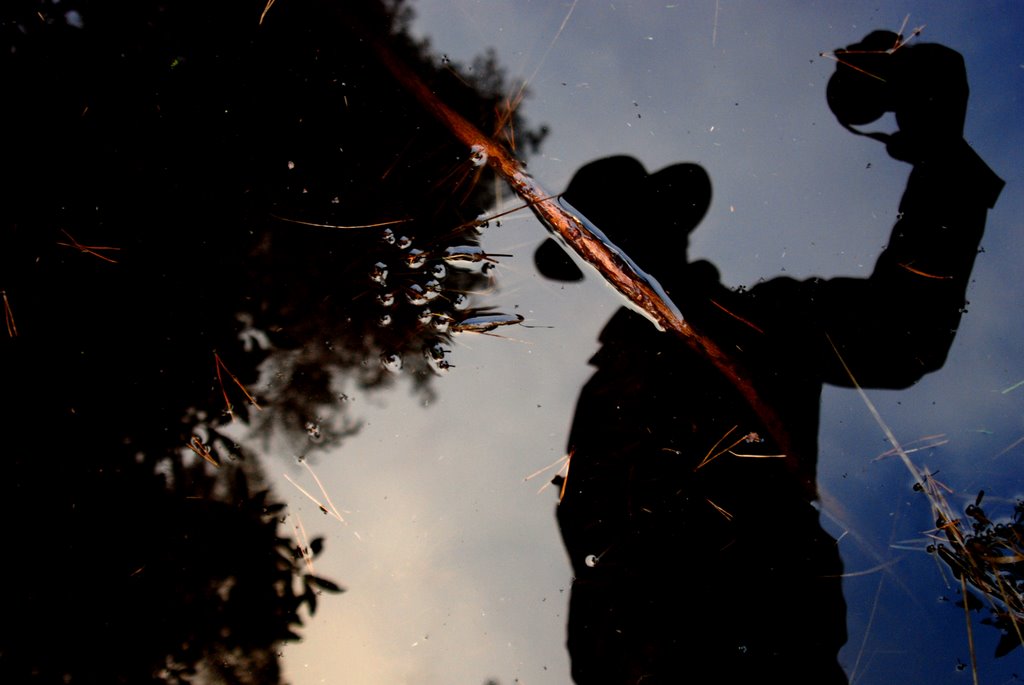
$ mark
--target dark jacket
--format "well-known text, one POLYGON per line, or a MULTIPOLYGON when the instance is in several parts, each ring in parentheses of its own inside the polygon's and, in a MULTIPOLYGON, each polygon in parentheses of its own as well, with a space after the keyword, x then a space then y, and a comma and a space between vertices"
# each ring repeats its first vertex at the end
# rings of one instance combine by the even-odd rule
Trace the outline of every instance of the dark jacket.
MULTIPOLYGON (((700 354, 627 309, 619 310, 601 333, 602 346, 591 362, 597 369, 581 393, 569 441, 570 463, 557 517, 575 574, 568 635, 577 683, 677 682, 698 663, 721 669, 719 683, 799 673, 805 682, 846 682, 835 656, 845 640, 845 611, 839 577, 843 570, 833 539, 820 528, 814 499, 820 396, 823 383, 851 386, 851 375, 863 387, 904 388, 943 365, 964 309, 964 296, 985 223, 1002 183, 964 142, 938 160, 914 166, 892 235, 870 278, 808 279, 775 278, 744 291, 724 288, 713 265, 699 261, 678 270, 654 272, 689 323, 732 355, 760 396, 781 418, 792 452, 788 460, 738 390, 700 354)), ((588 193, 577 191, 568 201, 587 214, 588 193)))

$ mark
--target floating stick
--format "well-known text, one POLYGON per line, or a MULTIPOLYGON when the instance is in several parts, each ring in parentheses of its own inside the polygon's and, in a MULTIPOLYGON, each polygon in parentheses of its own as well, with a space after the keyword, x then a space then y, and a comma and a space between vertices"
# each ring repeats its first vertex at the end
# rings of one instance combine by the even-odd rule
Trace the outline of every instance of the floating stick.
MULTIPOLYGON (((471 150, 473 158, 489 165, 531 209, 541 222, 557 237, 591 266, 638 311, 646 316, 661 330, 670 331, 708 359, 736 388, 755 412, 780 447, 792 469, 799 472, 798 463, 787 432, 773 408, 763 401, 736 362, 712 340, 698 332, 687 322, 656 281, 642 271, 579 212, 566 203, 547 193, 525 171, 522 163, 503 147, 446 104, 382 41, 370 35, 365 35, 382 63, 412 96, 464 145, 471 150)), ((628 198, 623 198, 624 203, 634 202, 628 198)))

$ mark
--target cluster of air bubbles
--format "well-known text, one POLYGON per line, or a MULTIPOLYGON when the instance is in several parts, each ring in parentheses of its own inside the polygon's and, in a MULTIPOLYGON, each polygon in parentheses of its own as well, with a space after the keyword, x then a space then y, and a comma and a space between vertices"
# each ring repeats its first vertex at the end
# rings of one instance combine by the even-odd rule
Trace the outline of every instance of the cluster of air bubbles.
POLYGON ((305 429, 310 439, 314 441, 319 441, 322 437, 322 432, 319 424, 313 421, 307 421, 304 426, 305 429))
MULTIPOLYGON (((494 325, 478 326, 479 310, 471 310, 473 291, 487 283, 479 277, 492 274, 500 257, 512 256, 487 253, 477 243, 475 234, 464 240, 454 236, 442 243, 418 241, 413 235, 397 232, 395 227, 387 227, 380 230, 378 246, 368 276, 371 288, 368 298, 376 307, 375 320, 381 336, 381 347, 388 351, 380 356, 380 363, 385 369, 396 373, 402 369, 402 356, 412 348, 421 350, 429 368, 440 375, 452 367, 445 355, 448 351, 442 345, 452 333, 469 331, 484 332, 494 325)), ((481 163, 486 162, 486 153, 482 148, 474 151, 481 163)), ((468 226, 477 229, 486 224, 486 219, 479 219, 468 226)))

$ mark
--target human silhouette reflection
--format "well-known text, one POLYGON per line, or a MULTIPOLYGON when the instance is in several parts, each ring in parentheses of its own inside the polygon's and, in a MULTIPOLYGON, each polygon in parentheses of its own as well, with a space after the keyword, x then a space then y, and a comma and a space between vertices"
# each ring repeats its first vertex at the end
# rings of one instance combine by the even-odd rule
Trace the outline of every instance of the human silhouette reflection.
MULTIPOLYGON (((576 683, 676 683, 696 673, 714 673, 713 682, 753 682, 783 676, 787 682, 846 683, 836 655, 846 639, 841 560, 834 540, 821 528, 814 500, 821 385, 851 385, 840 356, 863 387, 905 388, 943 364, 963 311, 965 291, 987 215, 1003 184, 961 138, 967 91, 960 55, 943 47, 921 45, 914 56, 919 89, 914 97, 893 105, 901 131, 885 138, 891 155, 914 164, 892 236, 869 279, 775 278, 745 290, 724 287, 713 264, 686 260, 687 236, 705 214, 711 198, 711 183, 700 166, 680 163, 650 175, 635 159, 611 156, 580 168, 563 196, 663 285, 689 323, 733 354, 762 398, 782 419, 793 453, 787 459, 741 394, 705 357, 625 308, 616 313, 600 335, 601 348, 590 362, 597 370, 581 392, 569 440, 570 462, 557 517, 575 573, 567 638, 576 683)), ((538 249, 537 266, 548 277, 571 281, 581 276, 551 242, 538 249)))

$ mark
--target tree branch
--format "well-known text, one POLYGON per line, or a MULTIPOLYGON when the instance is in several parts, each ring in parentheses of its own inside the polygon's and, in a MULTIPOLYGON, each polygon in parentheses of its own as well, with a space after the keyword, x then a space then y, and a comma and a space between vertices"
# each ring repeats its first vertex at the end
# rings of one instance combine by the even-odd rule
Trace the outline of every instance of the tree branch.
POLYGON ((547 192, 526 173, 522 164, 514 155, 440 100, 415 73, 380 40, 369 38, 378 56, 393 77, 479 159, 484 156, 486 162, 531 209, 538 218, 552 233, 590 265, 636 309, 662 330, 670 331, 708 359, 744 397, 781 449, 793 469, 799 472, 788 433, 773 408, 763 401, 737 362, 712 340, 694 329, 682 316, 678 309, 654 279, 641 270, 580 213, 547 192))

